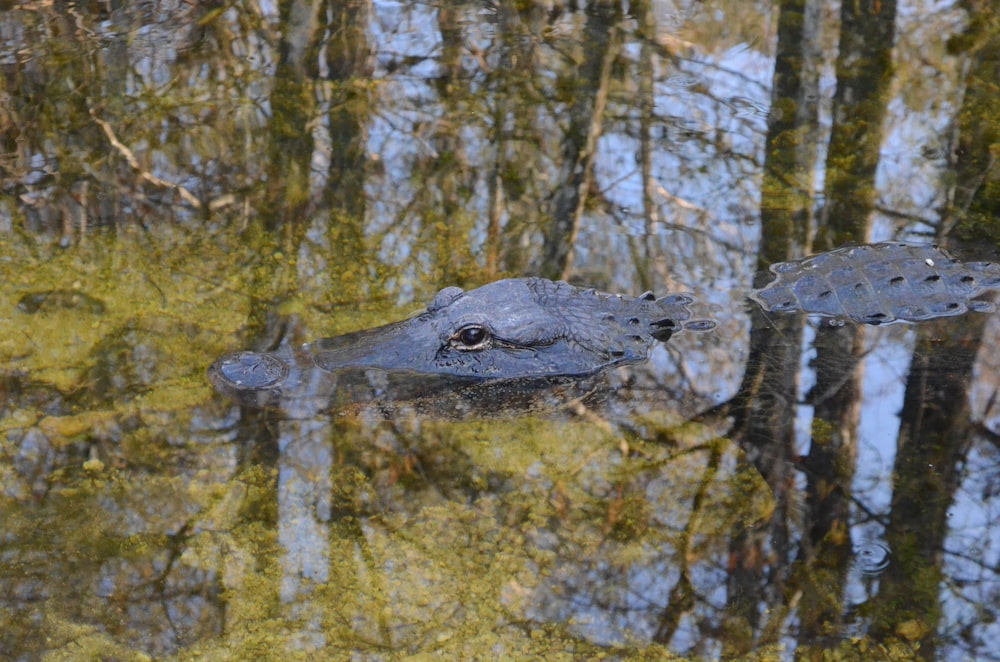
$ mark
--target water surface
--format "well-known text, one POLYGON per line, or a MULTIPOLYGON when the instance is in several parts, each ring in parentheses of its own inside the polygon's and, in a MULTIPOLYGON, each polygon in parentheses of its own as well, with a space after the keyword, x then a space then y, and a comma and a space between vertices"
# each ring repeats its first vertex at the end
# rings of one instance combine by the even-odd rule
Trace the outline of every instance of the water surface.
POLYGON ((5 659, 261 658, 398 659, 420 654, 459 658, 995 659, 1000 648, 997 358, 1000 322, 992 313, 872 328, 759 310, 746 296, 770 264, 856 242, 892 239, 943 244, 973 259, 996 259, 996 19, 981 6, 970 19, 967 3, 702 2, 427 4, 332 1, 218 5, 172 2, 16 5, 0 14, 0 320, 0 456, 2 521, 0 652, 5 659), (448 417, 401 401, 390 408, 304 401, 294 412, 241 408, 210 390, 204 371, 218 356, 237 349, 272 350, 402 319, 422 309, 440 288, 534 274, 629 294, 691 292, 714 331, 676 335, 643 365, 616 369, 588 388, 448 417))

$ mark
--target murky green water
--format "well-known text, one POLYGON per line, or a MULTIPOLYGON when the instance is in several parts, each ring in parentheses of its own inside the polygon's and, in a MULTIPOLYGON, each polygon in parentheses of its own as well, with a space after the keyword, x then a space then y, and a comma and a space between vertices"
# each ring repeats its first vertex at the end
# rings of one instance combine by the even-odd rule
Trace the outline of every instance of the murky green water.
POLYGON ((363 2, 204 5, 175 2, 10 4, 0 14, 0 522, 0 657, 7 659, 593 659, 995 659, 1000 558, 996 315, 977 313, 919 324, 861 328, 793 315, 765 315, 745 297, 767 265, 852 242, 898 239, 945 244, 972 258, 996 259, 996 22, 993 7, 884 0, 849 4, 733 2, 426 4, 363 2), (691 292, 714 331, 681 333, 655 348, 647 363, 613 370, 582 393, 559 391, 526 408, 520 400, 476 402, 474 416, 455 417, 404 402, 267 411, 240 408, 211 390, 205 370, 218 356, 237 349, 273 350, 401 319, 423 309, 440 288, 526 275, 560 278, 616 292, 691 292))

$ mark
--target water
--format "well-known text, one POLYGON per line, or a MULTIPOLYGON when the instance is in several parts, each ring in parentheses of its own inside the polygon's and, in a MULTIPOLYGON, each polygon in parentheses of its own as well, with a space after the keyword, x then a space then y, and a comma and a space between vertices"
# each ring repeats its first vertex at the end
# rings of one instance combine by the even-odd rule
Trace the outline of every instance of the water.
POLYGON ((242 2, 222 10, 171 2, 107 6, 18 5, 1 15, 0 168, 0 471, 3 475, 0 652, 5 659, 316 657, 385 660, 430 653, 456 658, 649 657, 790 659, 834 655, 959 660, 996 658, 1000 554, 995 351, 1000 327, 992 312, 874 329, 761 310, 746 298, 766 266, 855 241, 944 242, 969 259, 996 259, 988 133, 996 106, 988 60, 991 21, 968 24, 960 4, 882 1, 880 13, 855 24, 818 2, 797 22, 772 3, 631 3, 578 11, 568 6, 376 3, 294 4, 290 21, 275 7, 242 2), (715 320, 715 329, 677 334, 654 349, 647 364, 612 370, 598 382, 522 400, 480 393, 460 421, 407 399, 376 407, 304 399, 293 413, 239 408, 211 391, 205 369, 227 351, 274 351, 407 317, 424 308, 441 288, 535 274, 622 293, 693 294, 695 317, 715 320), (892 39, 849 40, 889 17, 892 39), (866 80, 892 42, 893 73, 866 80), (837 62, 838 49, 867 64, 853 74, 837 62))

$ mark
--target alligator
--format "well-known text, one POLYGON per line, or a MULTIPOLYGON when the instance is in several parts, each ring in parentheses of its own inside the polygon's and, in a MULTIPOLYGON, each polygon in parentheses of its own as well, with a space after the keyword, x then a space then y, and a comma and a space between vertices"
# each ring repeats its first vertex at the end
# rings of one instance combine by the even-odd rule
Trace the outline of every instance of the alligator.
MULTIPOLYGON (((467 292, 455 286, 443 288, 423 313, 409 319, 272 353, 244 351, 224 355, 209 368, 208 377, 217 390, 248 406, 268 406, 299 390, 322 398, 360 386, 370 395, 339 394, 345 401, 377 398, 381 392, 397 397, 401 383, 410 397, 429 390, 461 390, 471 384, 513 385, 516 390, 532 383, 568 383, 601 373, 612 367, 647 361, 652 347, 683 331, 706 332, 716 327, 714 321, 693 316, 694 296, 676 293, 656 298, 650 291, 635 298, 538 278, 516 278, 497 281, 467 292)), ((977 297, 989 290, 1000 289, 1000 265, 989 262, 961 262, 935 246, 887 242, 850 246, 769 267, 775 279, 747 295, 764 311, 774 313, 796 312, 827 317, 836 323, 850 322, 873 325, 922 320, 995 309, 994 303, 977 297)))
MULTIPOLYGON (((371 385, 400 399, 430 389, 440 391, 488 381, 548 382, 574 380, 597 374, 613 366, 645 362, 652 346, 683 330, 704 331, 715 327, 713 320, 693 318, 690 306, 695 300, 688 294, 673 294, 658 298, 649 292, 637 297, 612 294, 539 278, 516 278, 497 281, 468 292, 453 286, 442 289, 423 313, 405 320, 303 345, 295 350, 272 353, 243 351, 225 355, 209 368, 209 379, 217 389, 244 404, 260 406, 274 404, 290 393, 306 389, 311 393, 331 393, 336 389, 364 389, 371 385)), ((340 399, 369 399, 358 393, 340 399)))
POLYGON ((800 312, 865 324, 877 325, 903 321, 915 322, 962 314, 968 311, 993 312, 996 308, 994 302, 976 298, 989 290, 1000 289, 1000 265, 986 261, 962 262, 936 246, 884 242, 875 244, 847 246, 798 260, 773 264, 769 270, 777 277, 763 288, 753 290, 748 296, 768 312, 800 312))

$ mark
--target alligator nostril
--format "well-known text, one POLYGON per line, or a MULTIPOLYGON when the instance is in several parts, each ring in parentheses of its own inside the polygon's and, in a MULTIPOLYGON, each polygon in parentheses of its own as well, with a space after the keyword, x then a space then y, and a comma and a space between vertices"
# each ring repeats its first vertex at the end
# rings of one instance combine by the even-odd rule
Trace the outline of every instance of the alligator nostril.
POLYGON ((696 319, 684 323, 683 328, 690 331, 709 331, 715 329, 717 325, 715 321, 707 319, 696 319))
POLYGON ((241 389, 267 389, 284 381, 289 371, 288 365, 272 355, 247 351, 229 355, 221 359, 212 369, 230 384, 241 389))

